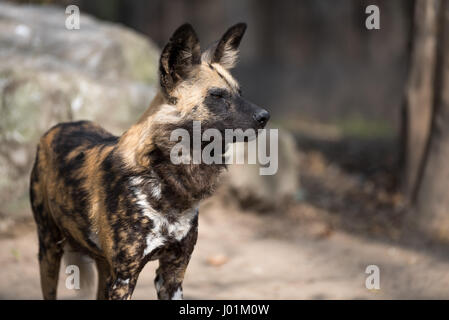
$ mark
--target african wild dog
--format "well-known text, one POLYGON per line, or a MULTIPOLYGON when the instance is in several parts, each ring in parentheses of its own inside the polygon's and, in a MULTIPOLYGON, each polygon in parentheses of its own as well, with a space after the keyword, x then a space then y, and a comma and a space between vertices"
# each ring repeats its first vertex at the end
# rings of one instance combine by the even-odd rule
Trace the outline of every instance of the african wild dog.
POLYGON ((173 164, 170 160, 170 150, 176 142, 170 141, 170 133, 177 128, 192 129, 193 120, 201 121, 203 130, 208 128, 229 129, 256 129, 264 127, 269 118, 269 112, 243 99, 238 84, 228 71, 236 63, 238 47, 246 28, 246 24, 238 24, 230 28, 221 39, 201 55, 199 40, 190 24, 184 24, 176 30, 163 50, 160 59, 160 89, 150 106, 137 123, 119 137, 114 136, 92 122, 84 121, 58 124, 49 130, 40 140, 31 176, 30 197, 35 220, 38 228, 40 274, 44 299, 55 299, 61 257, 68 246, 94 259, 99 273, 97 299, 130 299, 139 274, 147 261, 159 259, 155 284, 159 299, 181 299, 183 277, 197 238, 198 203, 213 192, 218 177, 225 164, 173 164))

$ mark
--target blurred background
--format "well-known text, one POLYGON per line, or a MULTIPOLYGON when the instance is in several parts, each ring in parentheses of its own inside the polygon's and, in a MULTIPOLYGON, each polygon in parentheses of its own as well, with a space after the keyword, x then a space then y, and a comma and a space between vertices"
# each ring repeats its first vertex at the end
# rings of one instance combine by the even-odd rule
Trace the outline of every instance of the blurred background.
MULTIPOLYGON (((149 104, 157 89, 157 65, 160 51, 174 30, 184 22, 190 22, 198 33, 203 49, 216 40, 233 24, 244 21, 249 25, 240 48, 240 61, 233 73, 240 83, 246 97, 269 110, 272 115, 271 128, 279 128, 279 172, 273 176, 260 176, 256 166, 231 166, 217 194, 201 205, 200 238, 185 280, 185 299, 368 299, 447 298, 448 276, 449 202, 446 196, 449 185, 449 165, 444 164, 449 152, 449 134, 444 124, 449 116, 449 102, 443 94, 447 82, 445 70, 449 30, 447 0, 300 0, 191 1, 55 0, 51 1, 0 1, 0 202, 0 264, 0 299, 40 298, 37 262, 37 243, 28 200, 28 179, 37 141, 42 133, 57 122, 84 119, 95 120, 118 136, 137 120, 149 104), (381 289, 367 290, 365 268, 372 263, 380 267, 381 289), (72 3, 81 10, 80 30, 67 30, 65 8, 72 3), (365 25, 367 5, 377 5, 380 10, 380 30, 368 30, 365 25)), ((154 263, 142 275, 134 298, 156 298, 152 283, 154 263)), ((64 288, 65 273, 61 270, 61 298, 78 298, 77 294, 64 288)))

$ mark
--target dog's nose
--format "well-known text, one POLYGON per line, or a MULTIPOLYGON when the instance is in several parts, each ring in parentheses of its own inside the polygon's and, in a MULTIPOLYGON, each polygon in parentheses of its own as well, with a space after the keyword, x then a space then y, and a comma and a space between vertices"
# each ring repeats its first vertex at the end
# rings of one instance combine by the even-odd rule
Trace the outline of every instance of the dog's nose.
POLYGON ((266 110, 262 109, 262 110, 255 113, 253 117, 254 117, 254 121, 255 120, 262 126, 263 126, 267 123, 270 118, 270 113, 266 110))

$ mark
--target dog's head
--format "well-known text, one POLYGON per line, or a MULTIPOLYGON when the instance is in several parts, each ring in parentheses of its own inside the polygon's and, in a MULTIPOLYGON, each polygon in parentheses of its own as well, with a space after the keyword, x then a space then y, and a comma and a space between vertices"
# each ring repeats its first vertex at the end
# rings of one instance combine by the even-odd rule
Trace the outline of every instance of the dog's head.
POLYGON ((165 110, 161 109, 162 114, 166 111, 167 121, 176 122, 181 126, 189 122, 200 121, 203 128, 215 128, 221 131, 228 129, 256 130, 265 127, 270 115, 268 111, 252 103, 243 97, 238 83, 232 76, 230 71, 236 64, 238 57, 238 47, 246 29, 246 24, 240 23, 229 28, 219 41, 210 46, 205 52, 201 53, 200 44, 197 35, 190 24, 184 24, 176 30, 163 50, 161 55, 159 68, 161 91, 168 102, 165 110))

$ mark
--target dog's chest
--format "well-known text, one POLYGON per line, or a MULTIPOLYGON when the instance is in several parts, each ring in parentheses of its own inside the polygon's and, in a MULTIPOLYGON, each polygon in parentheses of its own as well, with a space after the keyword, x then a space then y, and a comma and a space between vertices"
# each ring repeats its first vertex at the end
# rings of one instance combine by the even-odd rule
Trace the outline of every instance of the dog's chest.
POLYGON ((150 255, 157 249, 159 249, 174 242, 178 242, 183 240, 194 226, 196 218, 198 214, 198 208, 196 207, 180 212, 170 213, 170 217, 154 209, 148 200, 148 197, 160 196, 160 186, 153 182, 155 188, 148 193, 148 188, 143 188, 143 179, 134 177, 130 181, 130 187, 135 201, 134 202, 142 219, 148 218, 151 222, 152 228, 145 234, 144 241, 144 246, 143 257, 150 255))

